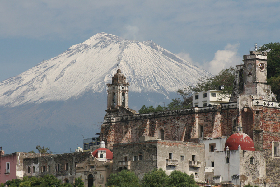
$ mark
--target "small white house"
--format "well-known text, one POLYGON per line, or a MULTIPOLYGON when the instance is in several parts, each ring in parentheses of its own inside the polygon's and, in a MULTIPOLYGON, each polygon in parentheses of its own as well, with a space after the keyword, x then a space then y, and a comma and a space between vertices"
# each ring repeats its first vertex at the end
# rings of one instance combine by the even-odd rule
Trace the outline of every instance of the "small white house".
POLYGON ((205 92, 201 92, 193 94, 193 107, 206 107, 210 105, 212 106, 214 105, 218 105, 221 103, 225 103, 229 102, 230 98, 230 95, 228 95, 222 94, 222 91, 220 90, 209 90, 205 92))

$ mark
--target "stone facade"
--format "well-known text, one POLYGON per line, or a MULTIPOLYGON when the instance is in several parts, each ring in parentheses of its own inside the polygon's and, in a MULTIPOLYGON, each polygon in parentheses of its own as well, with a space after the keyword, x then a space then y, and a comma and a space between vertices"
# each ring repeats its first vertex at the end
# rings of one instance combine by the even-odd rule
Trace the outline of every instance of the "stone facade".
POLYGON ((76 167, 77 163, 79 163, 84 162, 87 158, 91 157, 91 153, 89 152, 83 153, 85 152, 81 152, 77 153, 70 153, 50 155, 43 155, 33 158, 25 158, 23 161, 24 168, 23 169, 24 176, 43 176, 47 174, 53 175, 65 182, 74 183, 76 176, 76 167))
MULTIPOLYGON (((142 136, 152 139, 175 141, 190 142, 197 143, 204 140, 213 139, 226 138, 237 132, 243 132, 250 136, 254 143, 255 151, 262 151, 249 154, 255 154, 256 158, 264 159, 266 163, 263 165, 266 169, 265 175, 256 176, 246 179, 242 178, 240 182, 260 180, 264 184, 279 183, 280 173, 275 170, 271 170, 272 165, 280 167, 278 160, 280 153, 280 103, 275 100, 275 97, 266 81, 267 77, 267 53, 255 51, 251 51, 249 55, 243 55, 244 64, 237 66, 236 75, 234 85, 234 90, 228 103, 222 103, 216 106, 189 109, 146 114, 137 114, 131 111, 128 107, 123 109, 120 107, 112 113, 109 107, 105 116, 103 125, 101 127, 100 139, 106 142, 107 148, 112 150, 115 145, 123 144, 124 145, 138 145, 142 136)), ((246 163, 239 159, 239 168, 245 168, 246 163)), ((211 173, 213 169, 208 165, 212 162, 208 162, 206 169, 211 173)), ((263 164, 263 159, 258 162, 263 164)), ((235 180, 230 175, 229 179, 235 180)), ((113 155, 117 157, 118 153, 113 155)), ((110 84, 111 88, 114 83, 110 84)), ((241 171, 239 174, 243 175, 241 171)))
POLYGON ((23 169, 24 167, 23 160, 27 158, 32 158, 38 156, 38 154, 32 153, 17 152, 10 154, 1 154, 5 152, 1 149, 0 152, 0 184, 3 183, 4 183, 9 180, 16 179, 23 179, 24 173, 23 169))
MULTIPOLYGON (((155 168, 160 168, 164 170, 168 175, 174 170, 178 170, 194 176, 195 180, 198 182, 205 182, 204 173, 205 166, 204 149, 204 144, 195 143, 178 141, 158 140, 149 140, 145 141, 141 141, 132 143, 126 143, 114 144, 113 150, 114 154, 113 172, 119 171, 123 169, 128 169, 134 171, 137 176, 142 179, 145 173, 151 171, 155 168)), ((143 140, 144 137, 140 139, 143 140)))
POLYGON ((77 163, 76 168, 76 177, 81 177, 84 182, 84 186, 89 187, 87 186, 92 186, 105 187, 106 185, 107 180, 109 176, 112 172, 113 168, 113 162, 112 160, 107 162, 101 161, 94 157, 89 157, 84 161, 85 162, 77 163))

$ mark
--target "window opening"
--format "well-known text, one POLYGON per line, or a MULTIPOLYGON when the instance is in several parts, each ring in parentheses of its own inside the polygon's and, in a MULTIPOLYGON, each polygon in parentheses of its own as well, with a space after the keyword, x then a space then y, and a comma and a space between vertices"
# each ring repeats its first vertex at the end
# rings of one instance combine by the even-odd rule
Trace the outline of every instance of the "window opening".
POLYGON ((203 98, 206 98, 207 97, 207 93, 204 93, 203 96, 203 98))
POLYGON ((164 140, 164 130, 162 128, 160 131, 160 136, 161 140, 164 140))
POLYGON ((116 95, 117 94, 113 93, 113 105, 115 108, 116 104, 116 95))
POLYGON ((250 164, 254 164, 254 157, 251 157, 250 160, 250 164))
POLYGON ((6 173, 10 173, 10 162, 6 162, 6 173))
POLYGON ((201 124, 200 129, 200 138, 203 138, 203 126, 201 124))
POLYGON ((192 155, 192 161, 196 161, 196 155, 192 155))
POLYGON ((209 152, 214 152, 216 145, 216 143, 213 143, 209 144, 209 152))
POLYGON ((229 163, 229 157, 226 157, 226 163, 229 163))
POLYGON ((125 104, 125 93, 122 93, 122 105, 124 108, 125 104))
POLYGON ((169 153, 169 159, 173 159, 173 154, 171 153, 169 153))
POLYGON ((273 142, 273 149, 274 155, 273 153, 274 157, 280 157, 280 149, 279 142, 273 142))

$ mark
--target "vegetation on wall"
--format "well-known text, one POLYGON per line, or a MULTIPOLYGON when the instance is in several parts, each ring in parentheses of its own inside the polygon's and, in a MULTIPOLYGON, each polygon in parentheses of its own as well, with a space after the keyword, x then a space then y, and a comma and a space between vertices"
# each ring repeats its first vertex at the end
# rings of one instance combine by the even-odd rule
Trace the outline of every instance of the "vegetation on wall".
POLYGON ((139 111, 140 114, 159 112, 166 110, 178 110, 190 108, 192 107, 192 97, 193 93, 198 92, 210 90, 217 90, 221 85, 223 88, 220 92, 224 95, 229 95, 232 93, 233 89, 233 84, 235 76, 235 70, 232 66, 230 68, 222 70, 218 75, 211 77, 205 77, 201 78, 196 86, 190 86, 186 88, 182 89, 180 89, 176 92, 180 95, 180 98, 172 99, 172 101, 166 106, 168 107, 163 107, 159 105, 157 108, 153 108, 153 106, 146 107, 144 104, 139 111))

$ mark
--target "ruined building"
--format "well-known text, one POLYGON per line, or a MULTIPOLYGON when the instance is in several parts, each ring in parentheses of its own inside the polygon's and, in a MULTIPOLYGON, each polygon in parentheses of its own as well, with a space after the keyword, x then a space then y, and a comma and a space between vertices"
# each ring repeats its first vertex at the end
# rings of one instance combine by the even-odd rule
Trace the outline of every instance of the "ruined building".
POLYGON ((101 147, 92 152, 79 152, 59 154, 52 154, 42 155, 38 153, 36 157, 32 157, 24 158, 21 162, 21 172, 22 176, 32 177, 31 176, 41 177, 45 175, 53 175, 57 178, 63 181, 63 183, 69 183, 73 184, 76 178, 80 177, 83 181, 85 186, 91 187, 94 186, 98 186, 105 187, 107 179, 111 173, 113 164, 112 160, 113 158, 113 154, 110 150, 105 148, 105 143, 101 142, 100 146, 101 147))
MULTIPOLYGON (((134 111, 128 108, 128 83, 119 69, 112 79, 112 84, 108 84, 108 104, 104 121, 101 127, 100 139, 106 142, 107 148, 114 151, 115 159, 122 153, 117 150, 121 146, 128 147, 132 144, 139 146, 139 155, 144 144, 138 144, 144 140, 155 141, 150 144, 159 145, 166 141, 174 141, 189 144, 186 142, 201 143, 207 143, 205 154, 205 173, 208 173, 209 180, 220 183, 231 183, 236 185, 253 184, 260 186, 265 186, 266 184, 278 186, 280 181, 280 103, 276 102, 275 97, 271 91, 270 87, 267 83, 267 54, 256 50, 247 55, 243 56, 243 64, 237 67, 234 85, 234 90, 229 102, 214 106, 200 107, 196 107, 189 109, 146 114, 138 114, 134 111), (223 179, 219 174, 215 175, 218 169, 209 159, 214 158, 214 152, 223 152, 225 162, 230 161, 225 156, 234 150, 238 155, 240 168, 244 168, 244 164, 257 162, 262 163, 259 171, 237 169, 236 173, 229 172, 227 179, 223 179), (226 149, 225 144, 226 139, 236 133, 245 133, 252 141, 255 150, 249 150, 242 145, 236 150, 226 149), (211 156, 211 150, 213 150, 213 155, 211 156), (244 161, 245 155, 248 159, 244 161)), ((167 163, 169 161, 168 154, 164 155, 155 154, 159 158, 155 158, 166 162, 165 167, 170 167, 167 163)), ((133 162, 134 156, 119 158, 128 161, 133 162)), ((191 168, 191 164, 186 162, 187 168, 191 168)), ((114 168, 115 172, 119 167, 115 166, 114 168)), ((179 168, 175 163, 174 168, 179 168)), ((147 172, 144 167, 142 172, 147 172)), ((143 141, 148 146, 148 142, 143 141)), ((194 145, 199 147, 199 143, 194 145)), ((191 161, 191 158, 185 158, 191 161)), ((174 146, 170 143, 170 147, 174 146)), ((191 173, 191 169, 187 170, 191 173)))

